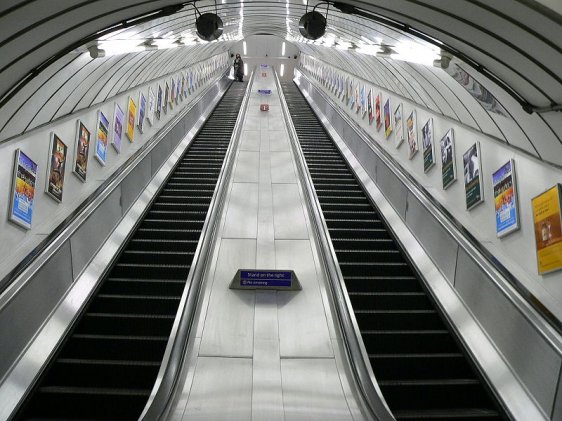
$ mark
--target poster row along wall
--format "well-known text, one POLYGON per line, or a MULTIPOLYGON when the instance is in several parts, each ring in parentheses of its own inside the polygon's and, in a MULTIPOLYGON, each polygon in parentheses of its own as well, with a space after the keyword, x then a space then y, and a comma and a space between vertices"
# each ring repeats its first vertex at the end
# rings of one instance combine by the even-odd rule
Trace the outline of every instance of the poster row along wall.
MULTIPOLYGON (((378 89, 365 82, 310 56, 302 55, 300 63, 301 69, 305 71, 327 90, 335 100, 339 102, 360 120, 367 120, 375 138, 383 138, 397 149, 405 143, 407 147, 407 159, 414 162, 419 155, 419 170, 426 174, 436 170, 440 172, 441 189, 446 190, 457 181, 457 152, 455 148, 455 129, 450 128, 436 138, 432 116, 418 123, 416 108, 405 109, 403 102, 392 104, 390 96, 384 97, 378 89)), ((515 159, 509 159, 485 178, 482 168, 482 155, 479 141, 475 141, 466 149, 461 151, 465 209, 469 211, 485 201, 483 183, 491 181, 495 218, 495 230, 497 238, 502 238, 520 229, 520 217, 515 166, 515 159)), ((538 274, 545 274, 562 268, 562 186, 557 184, 531 200, 537 257, 538 274)))
MULTIPOLYGON (((110 146, 117 154, 121 153, 125 138, 131 143, 145 132, 146 124, 153 126, 157 120, 164 120, 174 107, 180 107, 187 98, 224 70, 228 63, 228 55, 221 54, 166 78, 153 86, 149 86, 128 97, 125 105, 115 101, 113 115, 108 115, 101 110, 97 110, 97 123, 95 127, 87 127, 82 120, 76 119, 76 132, 74 140, 62 139, 54 130, 50 134, 50 144, 46 161, 46 180, 44 190, 46 195, 58 203, 62 203, 65 184, 65 175, 71 171, 82 183, 86 183, 92 153, 98 165, 104 167, 108 163, 110 146)), ((23 150, 19 148, 15 151, 8 217, 9 221, 27 230, 31 229, 36 200, 41 200, 36 197, 38 174, 43 169, 23 150)))

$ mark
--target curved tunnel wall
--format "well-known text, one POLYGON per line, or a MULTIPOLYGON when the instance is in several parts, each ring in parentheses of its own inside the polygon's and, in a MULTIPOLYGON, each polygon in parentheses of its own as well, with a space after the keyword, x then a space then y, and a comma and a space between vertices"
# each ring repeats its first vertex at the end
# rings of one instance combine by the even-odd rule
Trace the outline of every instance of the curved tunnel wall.
MULTIPOLYGON (((440 83, 433 92, 427 93, 431 85, 425 83, 425 101, 435 97, 441 91, 441 107, 437 108, 436 100, 429 105, 420 105, 420 98, 398 94, 386 84, 381 83, 382 74, 378 73, 378 80, 372 75, 377 73, 374 67, 361 67, 361 63, 354 64, 352 55, 345 54, 346 60, 335 61, 354 72, 344 71, 327 61, 319 60, 316 54, 301 56, 300 69, 310 76, 321 89, 339 104, 339 108, 348 114, 361 127, 421 185, 448 211, 540 301, 558 320, 562 320, 562 271, 542 276, 538 275, 531 199, 562 180, 562 170, 536 158, 524 150, 511 147, 509 143, 473 126, 479 119, 473 118, 466 123, 457 117, 453 118, 450 112, 477 108, 474 98, 465 93, 465 102, 451 101, 448 114, 441 111, 447 103, 443 101, 448 89, 450 97, 462 94, 463 88, 454 86, 450 82, 457 83, 441 70, 417 66, 411 70, 426 76, 434 75, 433 80, 440 83), (331 69, 365 87, 381 94, 381 107, 390 98, 392 115, 400 103, 403 109, 403 136, 406 136, 406 119, 413 110, 416 114, 419 151, 413 158, 409 159, 407 140, 398 146, 395 130, 386 138, 383 127, 377 131, 375 122, 370 123, 368 117, 354 109, 314 76, 315 66, 331 69), (510 159, 515 161, 520 218, 520 229, 502 238, 496 237, 494 198, 491 174, 510 159), (463 155, 476 141, 480 144, 482 180, 484 202, 469 211, 466 207, 463 173, 463 155), (439 140, 452 128, 454 133, 456 168, 456 180, 446 191, 442 186, 439 140), (423 164, 422 137, 422 128, 430 118, 433 123, 433 140, 436 165, 425 173, 423 164)), ((492 113, 483 110, 477 117, 490 121, 492 113)), ((532 139, 542 140, 546 136, 540 137, 538 130, 532 139)), ((519 142, 529 137, 520 132, 519 142)), ((444 270, 453 272, 457 269, 452 266, 444 270)), ((562 158, 562 149, 555 157, 562 158)), ((505 116, 492 117, 507 120, 505 116)), ((515 141, 515 134, 508 140, 515 141)), ((455 258, 451 256, 450 262, 454 262, 455 258)), ((448 279, 453 278, 449 272, 448 279)))
MULTIPOLYGON (((149 81, 105 96, 97 102, 81 110, 66 115, 0 144, 0 180, 4 181, 0 194, 0 203, 9 204, 15 150, 19 148, 38 164, 32 226, 31 230, 26 230, 8 221, 9 206, 0 207, 0 230, 3 240, 0 244, 0 254, 4 257, 0 263, 0 280, 4 277, 104 182, 137 151, 171 121, 173 117, 192 104, 196 95, 226 70, 230 63, 227 53, 218 53, 188 66, 177 66, 178 72, 165 71, 163 77, 157 77, 149 81), (138 106, 140 92, 148 99, 149 86, 157 96, 159 85, 164 90, 167 82, 171 87, 172 79, 176 81, 183 75, 194 74, 194 90, 173 105, 168 107, 167 113, 162 112, 160 120, 155 116, 153 126, 145 119, 144 132, 140 132, 135 120, 134 141, 129 141, 123 128, 120 153, 112 146, 114 117, 116 103, 127 114, 128 100, 130 96, 138 106), (45 194, 50 140, 50 133, 55 133, 68 146, 62 203, 58 203, 45 194), (82 181, 72 173, 76 150, 77 119, 81 121, 91 133, 86 182, 82 181), (109 121, 110 127, 106 164, 102 165, 94 157, 98 111, 102 111, 109 121), (204 74, 209 75, 210 79, 203 79, 204 74)), ((42 89, 68 93, 68 86, 53 83, 44 84, 42 89)), ((46 102, 44 110, 53 113, 53 103, 46 102)), ((28 113, 22 113, 16 120, 25 121, 28 113)), ((127 66, 127 72, 134 72, 135 66, 127 66)), ((91 89, 95 89, 95 80, 89 80, 91 89)), ((109 75, 118 78, 119 71, 109 75)), ((65 102, 59 98, 58 103, 65 102)), ((61 98, 67 98, 62 94, 61 98)))

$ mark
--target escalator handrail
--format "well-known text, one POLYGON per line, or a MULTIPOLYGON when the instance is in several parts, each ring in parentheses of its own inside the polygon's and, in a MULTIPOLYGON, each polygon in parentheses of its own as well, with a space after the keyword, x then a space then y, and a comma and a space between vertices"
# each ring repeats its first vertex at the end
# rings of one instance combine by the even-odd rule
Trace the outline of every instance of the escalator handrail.
MULTIPOLYGON (((11 271, 4 279, 0 280, 0 313, 24 287, 88 219, 104 202, 123 181, 136 167, 160 142, 198 103, 217 84, 211 84, 192 99, 191 103, 176 115, 137 151, 99 187, 58 227, 45 239, 46 245, 40 244, 11 271), (25 268, 19 267, 25 264, 25 268)), ((216 81, 228 76, 228 70, 217 76, 216 81)))
POLYGON ((213 194, 197 247, 195 252, 182 296, 154 387, 139 419, 143 421, 151 421, 165 419, 177 386, 184 362, 187 357, 187 347, 203 281, 211 248, 214 242, 219 216, 224 206, 229 183, 234 165, 234 160, 242 129, 255 72, 254 70, 250 76, 240 109, 218 179, 217 186, 213 194))
MULTIPOLYGON (((428 211, 469 256, 519 312, 536 330, 554 350, 558 355, 562 355, 562 329, 559 325, 560 321, 545 308, 533 304, 536 300, 524 286, 487 250, 434 198, 398 163, 377 142, 373 142, 368 132, 343 111, 338 114, 342 120, 351 127, 360 138, 404 185, 408 190, 428 211)), ((329 104, 333 104, 333 100, 317 88, 318 94, 329 104)), ((303 72, 296 69, 304 79, 314 86, 312 80, 303 72)))
POLYGON ((300 144, 277 73, 273 72, 281 103, 281 107, 295 158, 296 159, 300 182, 303 187, 314 233, 320 245, 319 250, 324 266, 330 289, 333 294, 337 317, 341 328, 343 340, 354 376, 371 417, 379 421, 395 421, 378 385, 367 354, 349 297, 345 292, 345 283, 320 205, 300 144))

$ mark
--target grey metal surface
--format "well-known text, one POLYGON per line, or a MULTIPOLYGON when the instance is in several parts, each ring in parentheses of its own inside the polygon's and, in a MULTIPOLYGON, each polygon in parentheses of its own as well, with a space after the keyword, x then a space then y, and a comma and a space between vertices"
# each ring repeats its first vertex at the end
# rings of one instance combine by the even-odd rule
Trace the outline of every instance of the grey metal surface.
MULTIPOLYGON (((275 239, 308 239, 309 235, 307 229, 305 218, 302 208, 299 205, 301 201, 299 194, 297 183, 292 184, 273 184, 272 192, 273 200, 273 212, 275 239)), ((289 169, 293 166, 289 161, 289 169)))
POLYGON ((121 202, 122 198, 122 186, 120 185, 110 194, 106 198, 96 211, 89 216, 72 235, 68 241, 71 245, 73 274, 73 279, 76 279, 92 259, 119 222, 124 214, 121 202))
POLYGON ((252 359, 246 358, 199 357, 197 361, 197 365, 188 403, 184 415, 183 420, 203 420, 207 421, 218 420, 246 421, 252 418, 252 359), (216 391, 216 385, 220 385, 220 391, 216 391), (208 392, 215 389, 214 393, 208 392))
POLYGON ((229 203, 227 220, 225 228, 225 238, 255 238, 257 230, 258 204, 258 185, 255 183, 234 183, 232 187, 232 195, 229 203))
POLYGON ((145 157, 125 179, 122 184, 121 189, 122 203, 123 213, 126 213, 142 191, 150 181, 152 176, 151 167, 152 155, 149 157, 145 157))
POLYGON ((551 347, 544 340, 529 321, 515 308, 496 286, 490 283, 485 273, 463 249, 459 249, 455 282, 455 288, 466 304, 495 344, 501 351, 515 372, 529 389, 545 411, 549 411, 553 407, 558 381, 558 374, 561 367, 561 356, 551 347))
MULTIPOLYGON (((546 419, 550 416, 560 365, 560 356, 557 336, 525 301, 506 286, 497 273, 490 271, 485 260, 477 255, 475 248, 469 248, 471 264, 478 267, 483 276, 463 292, 452 288, 452 282, 447 282, 421 245, 425 241, 439 241, 438 238, 415 238, 378 187, 365 171, 354 154, 353 145, 348 145, 323 116, 320 109, 331 104, 331 100, 316 91, 313 98, 307 93, 316 90, 307 79, 301 79, 298 83, 305 86, 305 96, 325 124, 327 129, 371 197, 379 206, 381 212, 423 277, 436 301, 458 332, 461 339, 468 348, 476 364, 482 369, 493 388, 515 419, 546 419), (538 358, 531 363, 528 357, 522 358, 516 349, 525 350, 530 336, 540 350, 535 354, 538 358), (475 310, 487 301, 487 312, 482 320, 473 312, 463 293, 467 293, 479 302, 475 310), (534 379, 522 379, 536 369, 548 378, 543 384, 537 385, 534 379), (507 305, 504 309, 510 316, 497 318, 495 304, 498 299, 507 305), (498 292, 488 291, 486 301, 479 297, 485 283, 487 290, 495 288, 498 292), (499 324, 488 332, 482 329, 483 324, 499 324), (494 344, 496 329, 503 329, 498 341, 494 344), (501 320, 506 320, 505 324, 501 328, 501 320), (502 344, 501 335, 507 339, 502 344), (526 367, 518 367, 518 361, 526 367), (540 400, 540 407, 534 399, 540 400), (527 381, 524 386, 520 380, 527 381), (540 356, 545 355, 544 361, 540 356)), ((449 223, 438 208, 416 190, 416 186, 396 169, 388 158, 373 145, 373 160, 376 153, 381 165, 389 166, 402 183, 408 184, 408 192, 424 205, 427 218, 435 217, 438 222, 459 245, 459 250, 466 250, 466 239, 449 223)), ((458 280, 460 269, 468 263, 459 259, 455 276, 458 280)), ((354 127, 354 123, 342 116, 350 127, 354 127)), ((365 142, 369 142, 367 135, 361 134, 365 142)), ((356 128, 359 134, 363 129, 356 128)), ((472 278, 467 274, 464 279, 472 278)))

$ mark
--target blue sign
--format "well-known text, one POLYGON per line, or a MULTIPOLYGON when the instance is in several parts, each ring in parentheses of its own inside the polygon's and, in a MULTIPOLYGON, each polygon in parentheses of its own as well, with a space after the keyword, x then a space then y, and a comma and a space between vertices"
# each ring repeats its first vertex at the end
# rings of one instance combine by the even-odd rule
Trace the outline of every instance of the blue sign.
POLYGON ((271 95, 272 91, 269 89, 258 89, 258 93, 266 95, 271 95))
POLYGON ((266 270, 240 269, 235 276, 229 288, 236 289, 250 289, 295 290, 300 290, 301 288, 299 281, 293 271, 289 270, 266 270))

